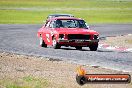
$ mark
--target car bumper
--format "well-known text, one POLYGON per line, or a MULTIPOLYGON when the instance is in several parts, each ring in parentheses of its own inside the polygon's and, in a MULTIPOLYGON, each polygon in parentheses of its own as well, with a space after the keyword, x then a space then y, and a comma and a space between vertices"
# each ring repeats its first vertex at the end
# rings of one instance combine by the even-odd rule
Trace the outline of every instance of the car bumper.
POLYGON ((98 40, 58 40, 58 42, 60 45, 71 46, 88 46, 94 44, 96 44, 100 41, 98 40))

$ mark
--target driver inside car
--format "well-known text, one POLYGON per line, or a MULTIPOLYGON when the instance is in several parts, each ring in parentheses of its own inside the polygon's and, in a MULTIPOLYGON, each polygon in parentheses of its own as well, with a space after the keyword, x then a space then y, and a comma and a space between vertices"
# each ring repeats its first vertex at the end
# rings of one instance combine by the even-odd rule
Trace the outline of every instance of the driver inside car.
POLYGON ((56 20, 56 26, 57 28, 64 27, 61 20, 56 20))

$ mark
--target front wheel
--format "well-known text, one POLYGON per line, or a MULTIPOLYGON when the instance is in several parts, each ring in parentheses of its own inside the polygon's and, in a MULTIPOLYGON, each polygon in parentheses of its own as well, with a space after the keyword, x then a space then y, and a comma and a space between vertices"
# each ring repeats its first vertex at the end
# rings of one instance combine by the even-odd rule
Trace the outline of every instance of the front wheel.
POLYGON ((43 47, 47 47, 47 43, 46 45, 44 41, 42 38, 42 37, 41 35, 39 39, 40 41, 40 46, 43 47))
POLYGON ((93 45, 89 46, 91 52, 92 51, 96 51, 98 47, 98 44, 93 45))
POLYGON ((53 48, 56 49, 60 49, 61 46, 59 45, 55 38, 53 38, 52 43, 53 48))

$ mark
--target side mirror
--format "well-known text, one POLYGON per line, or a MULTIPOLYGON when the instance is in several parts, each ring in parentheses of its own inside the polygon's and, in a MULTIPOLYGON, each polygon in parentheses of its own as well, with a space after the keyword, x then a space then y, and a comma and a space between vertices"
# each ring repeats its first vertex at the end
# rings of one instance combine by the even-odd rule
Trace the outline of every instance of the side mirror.
POLYGON ((90 27, 88 26, 86 26, 86 29, 90 29, 90 27))
POLYGON ((87 28, 90 28, 90 26, 87 26, 87 28))

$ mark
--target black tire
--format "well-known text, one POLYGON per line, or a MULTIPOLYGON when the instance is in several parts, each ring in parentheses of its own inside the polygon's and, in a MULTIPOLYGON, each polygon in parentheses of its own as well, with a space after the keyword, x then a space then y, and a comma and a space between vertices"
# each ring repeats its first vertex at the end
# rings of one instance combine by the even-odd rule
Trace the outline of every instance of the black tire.
POLYGON ((53 38, 52 43, 53 48, 56 49, 60 49, 61 47, 58 43, 55 38, 53 38))
POLYGON ((78 50, 82 50, 82 46, 76 46, 75 48, 78 50))
POLYGON ((44 39, 43 41, 42 36, 40 36, 40 45, 41 47, 45 47, 46 49, 47 45, 46 43, 45 45, 44 39))
POLYGON ((80 76, 76 75, 76 82, 80 85, 84 85, 87 81, 85 77, 84 76, 80 76))
POLYGON ((89 46, 91 52, 92 51, 97 51, 98 45, 99 44, 97 44, 89 46))

